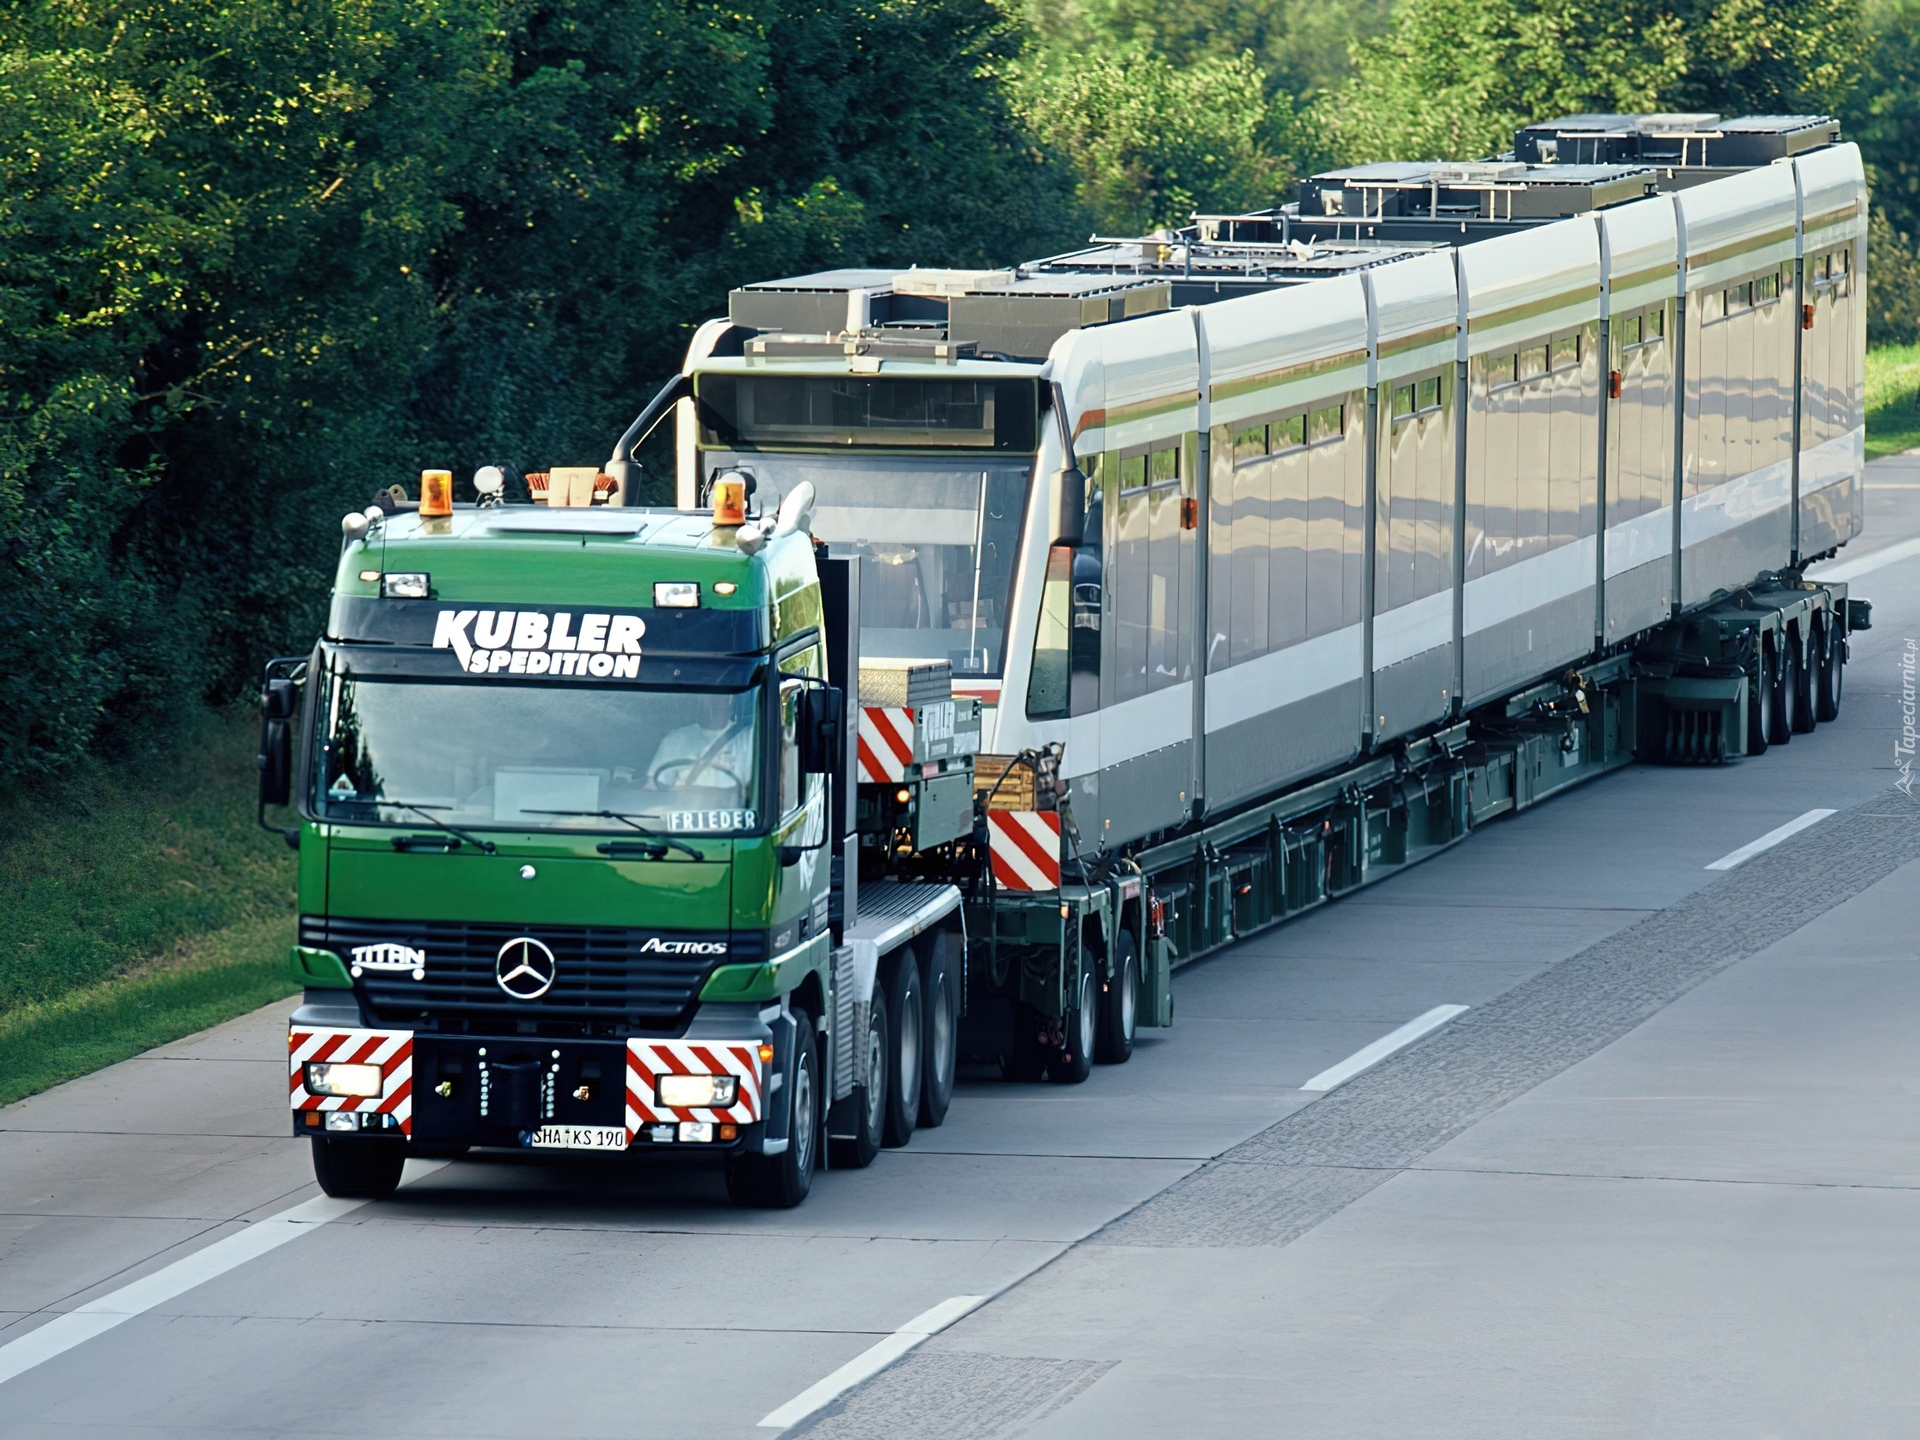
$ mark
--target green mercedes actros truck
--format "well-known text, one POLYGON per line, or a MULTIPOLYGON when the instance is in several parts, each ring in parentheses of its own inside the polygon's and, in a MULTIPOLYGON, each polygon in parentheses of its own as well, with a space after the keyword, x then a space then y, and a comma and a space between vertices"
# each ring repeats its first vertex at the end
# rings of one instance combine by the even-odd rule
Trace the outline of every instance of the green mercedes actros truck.
POLYGON ((1807 573, 1862 529, 1865 188, 1858 152, 1819 116, 1585 115, 1528 126, 1493 160, 1364 166, 1307 178, 1295 202, 990 271, 843 270, 741 286, 603 464, 522 474, 432 472, 346 518, 329 621, 311 655, 271 663, 263 694, 261 807, 294 806, 300 897, 289 1073, 292 1119, 329 1194, 386 1194, 406 1159, 484 1147, 718 1163, 741 1204, 798 1204, 819 1164, 856 1167, 945 1117, 961 1062, 1070 1085, 1131 1054, 1137 1026, 1172 1023, 1172 968, 1438 853, 1486 822, 1624 764, 1733 762, 1788 743, 1838 714, 1849 639, 1869 607, 1807 573), (640 508, 636 446, 670 425, 676 506, 640 508))

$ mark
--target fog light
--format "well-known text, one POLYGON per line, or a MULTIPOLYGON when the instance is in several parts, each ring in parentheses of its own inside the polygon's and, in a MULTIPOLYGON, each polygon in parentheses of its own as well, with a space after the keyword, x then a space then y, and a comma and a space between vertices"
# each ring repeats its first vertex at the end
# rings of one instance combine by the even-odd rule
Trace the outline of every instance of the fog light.
POLYGON ((325 1119, 325 1128, 329 1133, 352 1132, 357 1131, 359 1127, 359 1117, 355 1112, 336 1111, 327 1113, 325 1119))
POLYGON ((382 1092, 382 1074, 378 1065, 310 1062, 305 1067, 305 1084, 309 1093, 320 1096, 357 1097, 378 1097, 382 1092))
POLYGON ((658 1077, 656 1085, 658 1103, 663 1106, 677 1108, 724 1107, 734 1104, 738 1083, 736 1077, 703 1075, 667 1075, 658 1077))
POLYGON ((680 1122, 678 1126, 678 1140, 683 1143, 710 1143, 713 1139, 714 1125, 710 1122, 680 1122))
POLYGON ((699 584, 690 582, 656 582, 653 589, 655 607, 664 608, 695 608, 700 605, 699 584))
POLYGON ((429 575, 424 572, 388 572, 382 579, 382 593, 385 598, 412 599, 429 599, 429 575))
POLYGON ((671 1143, 675 1137, 675 1126, 671 1124, 657 1124, 648 1127, 650 1139, 656 1143, 671 1143))

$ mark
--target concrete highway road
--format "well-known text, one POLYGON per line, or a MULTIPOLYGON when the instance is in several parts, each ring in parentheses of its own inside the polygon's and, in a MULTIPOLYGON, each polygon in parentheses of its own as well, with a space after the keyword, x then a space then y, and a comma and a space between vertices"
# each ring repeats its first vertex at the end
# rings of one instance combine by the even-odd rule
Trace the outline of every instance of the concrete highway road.
POLYGON ((1178 973, 1177 1022, 1078 1089, 967 1080, 945 1125, 860 1172, 827 1172, 797 1212, 733 1210, 716 1175, 510 1157, 420 1166, 390 1202, 317 1200, 305 1144, 288 1137, 282 1004, 0 1111, 0 1434, 18 1440, 95 1437, 753 1437, 775 1411, 813 1437, 1911 1434, 1919 1401, 1920 1034, 1920 805, 1895 790, 1902 662, 1920 638, 1920 547, 1888 548, 1920 533, 1920 456, 1871 466, 1868 536, 1850 549, 1855 592, 1875 601, 1874 630, 1856 637, 1842 718, 1759 758, 1717 769, 1630 769, 1486 829, 1438 860, 1178 973), (1468 1010, 1331 1093, 1303 1084, 1441 1005, 1468 1010), (1708 865, 1815 809, 1836 812, 1730 870, 1708 865))

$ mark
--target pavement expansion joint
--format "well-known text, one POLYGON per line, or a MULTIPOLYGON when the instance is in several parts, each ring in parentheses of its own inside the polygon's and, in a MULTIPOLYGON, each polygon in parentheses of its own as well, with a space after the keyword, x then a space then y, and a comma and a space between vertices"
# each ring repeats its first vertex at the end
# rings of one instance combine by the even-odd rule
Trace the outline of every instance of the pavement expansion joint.
POLYGON ((1425 1165, 1418 1164, 1404 1168, 1410 1173, 1479 1175, 1561 1180, 1741 1186, 1817 1190, 1853 1190, 1898 1193, 1920 1193, 1920 1182, 1906 1185, 1884 1182, 1866 1182, 1754 1177, 1671 1175, 1652 1173, 1610 1173, 1531 1170, 1495 1167, 1425 1165))

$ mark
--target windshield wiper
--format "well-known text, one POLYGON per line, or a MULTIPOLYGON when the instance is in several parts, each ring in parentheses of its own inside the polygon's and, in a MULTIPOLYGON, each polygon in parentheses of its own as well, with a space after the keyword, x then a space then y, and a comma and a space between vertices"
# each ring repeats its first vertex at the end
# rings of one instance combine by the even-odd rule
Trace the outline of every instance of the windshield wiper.
POLYGON ((697 860, 705 860, 704 854, 685 842, 659 833, 638 823, 638 818, 658 818, 651 815, 640 817, 631 814, 605 810, 526 809, 522 813, 574 817, 615 819, 631 827, 655 846, 662 847, 658 853, 664 854, 666 848, 678 849, 697 860))
POLYGON ((437 809, 449 809, 453 807, 440 805, 425 806, 408 802, 400 802, 381 797, 376 799, 376 804, 413 811, 429 823, 460 840, 474 845, 484 853, 490 855, 496 853, 496 847, 492 842, 480 839, 433 816, 429 811, 437 809))

